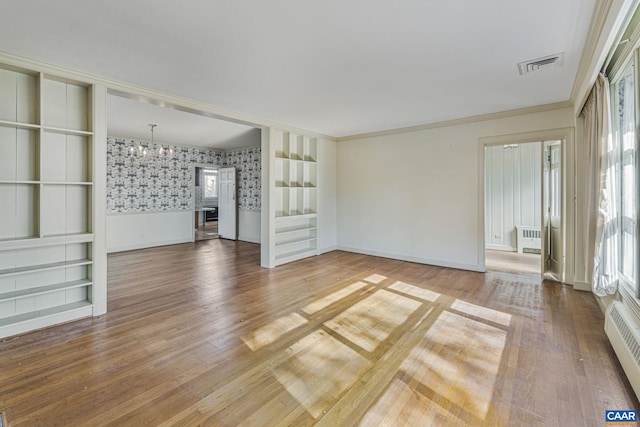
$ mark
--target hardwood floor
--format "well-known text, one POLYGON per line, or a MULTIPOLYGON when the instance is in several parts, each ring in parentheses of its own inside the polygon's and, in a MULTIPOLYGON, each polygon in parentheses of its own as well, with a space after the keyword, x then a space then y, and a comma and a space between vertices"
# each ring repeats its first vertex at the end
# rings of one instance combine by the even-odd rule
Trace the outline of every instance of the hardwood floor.
POLYGON ((197 241, 214 239, 219 237, 218 232, 218 220, 214 221, 209 221, 198 227, 195 232, 195 240, 197 241))
POLYGON ((541 277, 541 255, 537 254, 520 253, 514 252, 494 250, 485 250, 486 270, 520 273, 533 273, 540 277, 541 277))
POLYGON ((259 245, 220 239, 109 255, 109 314, 0 341, 0 408, 11 426, 269 425, 373 426, 384 425, 505 425, 603 426, 605 409, 638 409, 638 404, 603 332, 603 317, 592 295, 531 276, 501 272, 477 273, 423 265, 337 251, 270 270, 259 268, 259 245))

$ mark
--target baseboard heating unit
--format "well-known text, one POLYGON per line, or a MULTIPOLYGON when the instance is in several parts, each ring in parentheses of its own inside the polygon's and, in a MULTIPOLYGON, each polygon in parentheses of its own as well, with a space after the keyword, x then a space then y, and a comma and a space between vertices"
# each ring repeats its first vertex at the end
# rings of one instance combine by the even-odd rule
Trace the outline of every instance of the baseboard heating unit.
POLYGON ((640 396, 640 327, 638 327, 635 314, 628 309, 622 302, 616 301, 611 304, 606 313, 605 318, 605 331, 614 350, 637 396, 640 396))
POLYGON ((541 232, 540 227, 522 226, 516 226, 517 236, 517 249, 518 253, 530 253, 541 254, 541 232))

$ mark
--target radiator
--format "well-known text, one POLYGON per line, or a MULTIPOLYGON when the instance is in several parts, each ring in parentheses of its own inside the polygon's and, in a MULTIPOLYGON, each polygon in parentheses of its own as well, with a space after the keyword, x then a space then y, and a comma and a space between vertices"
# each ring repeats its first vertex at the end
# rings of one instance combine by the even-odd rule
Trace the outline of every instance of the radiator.
POLYGON ((541 254, 541 232, 539 227, 521 226, 516 226, 517 234, 517 249, 518 253, 532 253, 541 254))
POLYGON ((640 330, 635 319, 636 316, 621 302, 615 301, 608 309, 605 316, 605 331, 614 350, 625 372, 627 377, 635 392, 636 396, 640 397, 640 330))

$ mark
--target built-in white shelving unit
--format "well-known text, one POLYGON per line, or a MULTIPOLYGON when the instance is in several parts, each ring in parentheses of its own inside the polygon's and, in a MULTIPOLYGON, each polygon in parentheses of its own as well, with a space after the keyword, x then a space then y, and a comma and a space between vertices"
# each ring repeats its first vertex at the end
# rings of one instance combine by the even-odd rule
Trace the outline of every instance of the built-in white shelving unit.
POLYGON ((317 196, 317 164, 318 144, 316 138, 292 133, 272 130, 271 138, 275 184, 272 188, 273 192, 273 207, 272 211, 273 219, 273 265, 278 265, 313 255, 317 255, 317 196))
POLYGON ((95 314, 94 309, 94 198, 93 144, 92 85, 57 77, 46 73, 0 64, 0 338, 95 314))

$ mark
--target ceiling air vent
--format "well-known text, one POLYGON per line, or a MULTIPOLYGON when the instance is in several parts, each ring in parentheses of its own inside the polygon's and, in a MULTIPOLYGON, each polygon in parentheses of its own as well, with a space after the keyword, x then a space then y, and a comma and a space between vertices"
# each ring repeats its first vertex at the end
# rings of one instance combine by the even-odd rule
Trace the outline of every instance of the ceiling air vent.
POLYGON ((532 72, 541 71, 549 68, 556 67, 561 67, 564 62, 564 53, 560 53, 551 55, 533 60, 518 63, 518 68, 520 75, 524 75, 532 72))

